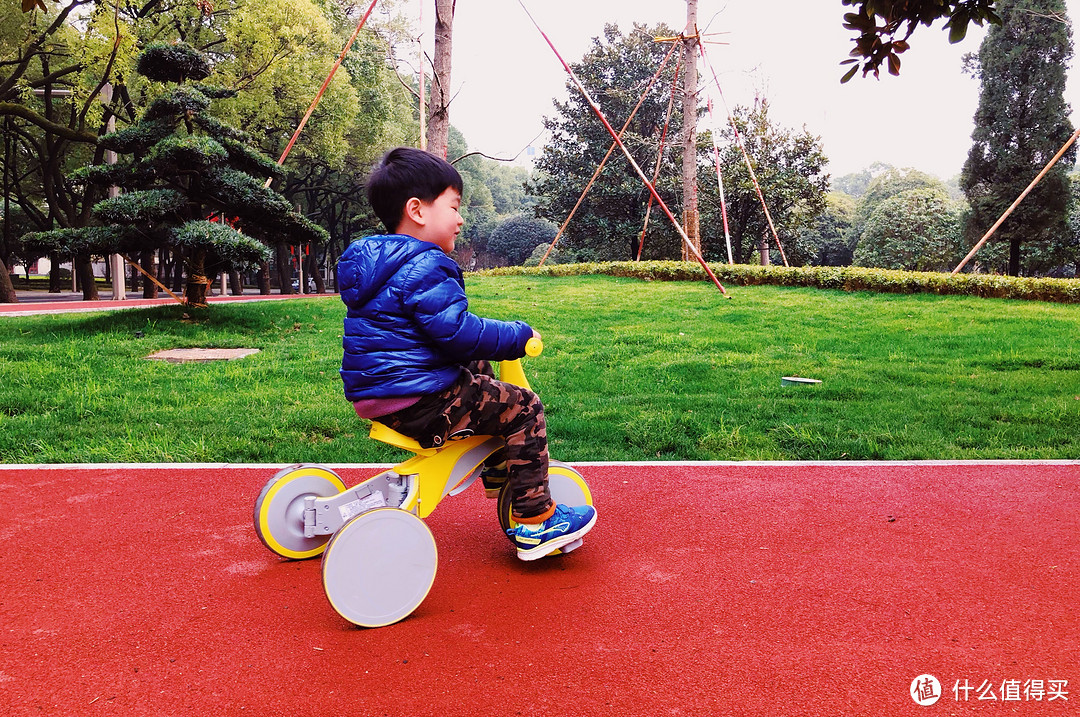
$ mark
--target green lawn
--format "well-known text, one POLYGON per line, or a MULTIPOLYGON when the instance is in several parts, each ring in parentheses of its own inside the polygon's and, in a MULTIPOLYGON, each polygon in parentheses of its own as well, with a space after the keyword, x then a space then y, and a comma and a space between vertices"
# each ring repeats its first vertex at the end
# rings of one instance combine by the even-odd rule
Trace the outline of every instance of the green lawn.
MULTIPOLYGON (((881 295, 773 287, 736 288, 728 302, 708 283, 652 282, 604 277, 471 277, 467 281, 474 311, 484 316, 524 319, 542 332, 548 349, 525 367, 547 408, 553 456, 563 460, 678 460, 1080 458, 1080 306, 923 295, 881 295), (785 374, 821 379, 819 386, 781 387, 785 374)), ((0 319, 0 462, 209 461, 250 462, 360 462, 393 460, 401 455, 366 438, 366 427, 343 398, 338 374, 343 306, 336 298, 215 305, 196 322, 180 320, 181 308, 0 319), (262 353, 238 361, 174 365, 142 359, 159 348, 192 347, 258 347, 262 353)))

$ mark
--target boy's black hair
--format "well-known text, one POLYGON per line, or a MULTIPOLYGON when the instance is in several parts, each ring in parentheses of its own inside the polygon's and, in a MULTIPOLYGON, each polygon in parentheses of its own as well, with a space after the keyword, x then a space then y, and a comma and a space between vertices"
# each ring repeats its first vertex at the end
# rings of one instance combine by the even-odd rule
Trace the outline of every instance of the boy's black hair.
POLYGON ((453 188, 460 194, 463 190, 463 181, 457 170, 448 162, 426 151, 408 147, 398 147, 388 152, 370 175, 366 188, 368 199, 375 213, 389 232, 395 232, 403 217, 404 207, 410 198, 415 197, 425 202, 431 202, 449 188, 453 188))

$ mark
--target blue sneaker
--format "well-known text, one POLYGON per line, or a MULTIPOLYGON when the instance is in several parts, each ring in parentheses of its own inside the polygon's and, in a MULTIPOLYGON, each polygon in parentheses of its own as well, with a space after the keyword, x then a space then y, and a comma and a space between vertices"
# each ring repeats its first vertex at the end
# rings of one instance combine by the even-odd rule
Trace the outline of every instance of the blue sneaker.
POLYGON ((557 504, 553 515, 538 525, 521 524, 506 531, 516 546, 519 559, 527 561, 535 560, 550 554, 556 550, 563 549, 565 553, 581 544, 581 539, 596 523, 596 509, 591 506, 570 507, 562 504, 557 504))

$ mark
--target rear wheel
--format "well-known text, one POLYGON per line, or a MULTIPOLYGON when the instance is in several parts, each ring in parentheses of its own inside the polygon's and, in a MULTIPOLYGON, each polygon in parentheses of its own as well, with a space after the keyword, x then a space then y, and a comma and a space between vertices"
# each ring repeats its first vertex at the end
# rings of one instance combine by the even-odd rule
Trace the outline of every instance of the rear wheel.
POLYGON ((305 537, 304 519, 305 501, 306 497, 332 497, 346 490, 346 486, 338 475, 326 467, 306 464, 283 469, 266 484, 255 502, 254 513, 254 524, 257 535, 266 547, 280 556, 292 559, 305 559, 316 557, 322 553, 330 536, 324 535, 311 538, 305 537))
MULTIPOLYGON (((548 474, 549 484, 552 500, 556 503, 570 506, 593 505, 592 493, 581 474, 567 464, 556 461, 550 461, 548 474)), ((512 516, 512 506, 511 493, 508 482, 500 491, 498 505, 498 512, 500 525, 504 532, 518 526, 512 516)))

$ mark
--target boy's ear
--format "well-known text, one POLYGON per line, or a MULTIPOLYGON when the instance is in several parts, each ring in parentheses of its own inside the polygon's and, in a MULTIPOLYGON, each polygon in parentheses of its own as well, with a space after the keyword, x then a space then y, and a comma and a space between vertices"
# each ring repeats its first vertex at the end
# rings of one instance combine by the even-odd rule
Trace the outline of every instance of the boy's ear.
POLYGON ((404 208, 404 218, 408 219, 417 224, 423 225, 425 221, 422 201, 416 197, 411 197, 406 202, 404 208))

